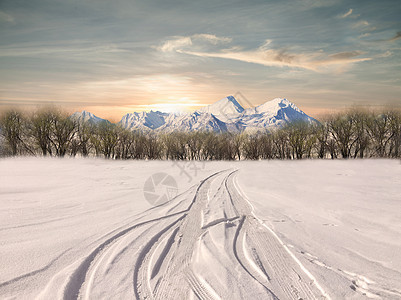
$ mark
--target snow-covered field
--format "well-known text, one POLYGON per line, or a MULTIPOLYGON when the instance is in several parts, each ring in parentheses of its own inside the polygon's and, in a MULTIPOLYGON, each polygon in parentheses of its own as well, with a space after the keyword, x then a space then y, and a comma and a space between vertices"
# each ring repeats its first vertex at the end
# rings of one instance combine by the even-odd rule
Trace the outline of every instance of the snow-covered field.
POLYGON ((91 159, 62 159, 17 158, 0 160, 0 299, 136 299, 361 299, 368 298, 401 299, 401 164, 397 160, 228 162, 188 163, 129 161, 111 161, 91 159), (173 199, 154 207, 147 200, 163 194, 173 199), (159 178, 166 180, 158 185, 154 180, 159 178))

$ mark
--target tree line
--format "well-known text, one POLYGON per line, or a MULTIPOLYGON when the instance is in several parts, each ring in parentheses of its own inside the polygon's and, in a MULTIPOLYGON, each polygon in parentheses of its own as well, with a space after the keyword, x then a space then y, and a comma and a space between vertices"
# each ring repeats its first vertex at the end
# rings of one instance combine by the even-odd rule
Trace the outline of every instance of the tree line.
POLYGON ((344 112, 330 115, 322 119, 319 123, 311 124, 299 122, 290 124, 277 130, 251 133, 244 132, 238 133, 190 132, 174 132, 173 133, 130 131, 108 121, 95 123, 89 122, 80 122, 71 118, 67 113, 57 109, 43 109, 27 114, 13 108, 0 114, 0 156, 15 156, 22 155, 63 157, 68 156, 92 156, 110 159, 135 159, 202 160, 229 160, 292 159, 315 158, 326 159, 347 158, 401 158, 401 113, 397 110, 387 109, 379 112, 360 109, 354 109, 344 112))

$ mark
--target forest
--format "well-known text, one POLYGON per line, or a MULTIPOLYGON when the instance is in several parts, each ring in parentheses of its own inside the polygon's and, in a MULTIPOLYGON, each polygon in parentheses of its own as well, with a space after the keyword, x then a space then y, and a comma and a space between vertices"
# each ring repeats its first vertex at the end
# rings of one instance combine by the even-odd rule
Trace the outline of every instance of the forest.
POLYGON ((185 132, 131 131, 107 121, 95 123, 76 121, 60 108, 47 108, 28 113, 13 108, 0 114, 0 157, 10 156, 103 157, 109 159, 174 160, 255 160, 278 159, 319 159, 393 158, 401 158, 401 111, 394 109, 382 109, 381 111, 365 109, 351 109, 323 117, 316 124, 300 123, 290 123, 284 127, 269 131, 230 133, 203 132, 199 131, 185 132))

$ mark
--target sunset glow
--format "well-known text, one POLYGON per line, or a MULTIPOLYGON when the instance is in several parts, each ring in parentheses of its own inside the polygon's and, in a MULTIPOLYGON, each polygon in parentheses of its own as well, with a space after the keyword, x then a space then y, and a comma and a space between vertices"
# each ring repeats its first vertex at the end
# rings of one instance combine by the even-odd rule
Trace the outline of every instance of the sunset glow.
POLYGON ((339 0, 315 1, 223 1, 218 5, 213 1, 192 2, 164 1, 95 1, 76 2, 62 1, 18 1, 4 0, 0 6, 0 111, 13 105, 27 109, 50 104, 61 106, 73 111, 86 109, 103 117, 118 119, 127 112, 150 110, 173 112, 192 111, 240 91, 255 106, 277 97, 288 98, 308 113, 322 113, 356 105, 401 105, 401 5, 397 0, 347 2, 339 0))

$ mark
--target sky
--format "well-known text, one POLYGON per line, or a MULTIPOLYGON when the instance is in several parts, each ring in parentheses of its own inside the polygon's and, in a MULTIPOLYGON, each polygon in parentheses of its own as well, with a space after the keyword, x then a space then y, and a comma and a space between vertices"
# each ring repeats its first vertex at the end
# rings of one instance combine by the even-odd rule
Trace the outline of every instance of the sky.
POLYGON ((244 1, 122 0, 0 0, 0 110, 12 106, 31 108, 52 103, 70 110, 88 110, 100 116, 119 120, 123 114, 136 111, 151 110, 173 111, 194 110, 230 95, 237 96, 244 107, 255 106, 278 97, 286 98, 310 115, 356 106, 401 105, 401 0, 250 0, 244 1))

